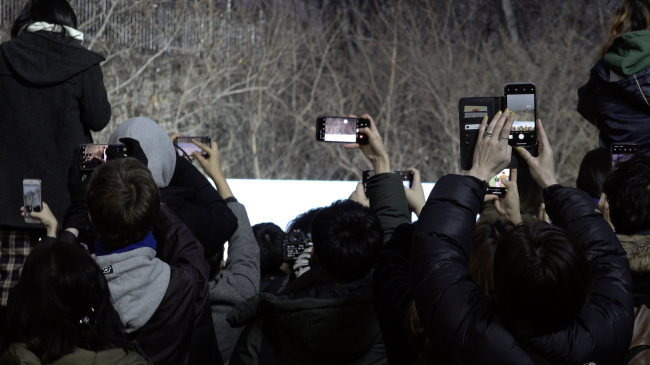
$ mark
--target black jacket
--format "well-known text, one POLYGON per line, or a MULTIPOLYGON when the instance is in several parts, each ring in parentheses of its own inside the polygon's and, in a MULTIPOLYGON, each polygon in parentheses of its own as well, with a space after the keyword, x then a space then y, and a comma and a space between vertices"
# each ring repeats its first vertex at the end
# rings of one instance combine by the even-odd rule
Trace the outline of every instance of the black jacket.
POLYGON ((90 131, 100 131, 110 121, 111 111, 104 86, 100 63, 103 57, 82 47, 77 41, 60 39, 58 35, 47 32, 23 32, 17 37, 0 45, 0 225, 15 227, 35 227, 24 223, 18 209, 23 205, 22 182, 24 178, 42 179, 42 198, 49 206, 60 222, 70 199, 67 189, 68 172, 73 150, 77 145, 91 142, 90 131))
POLYGON ((237 219, 219 194, 206 178, 185 158, 177 157, 175 169, 169 186, 160 189, 161 199, 190 229, 202 244, 206 258, 211 258, 216 255, 221 259, 224 244, 233 234, 237 228, 237 219))
POLYGON ((639 151, 645 153, 650 152, 650 108, 647 104, 644 95, 650 102, 650 68, 636 74, 616 81, 610 81, 610 71, 602 60, 592 68, 588 82, 578 90, 578 112, 591 123, 599 128, 601 141, 607 149, 614 143, 634 143, 639 144, 639 151))
MULTIPOLYGON (((162 300, 156 311, 146 324, 138 330, 133 339, 139 344, 141 349, 157 364, 190 364, 190 348, 197 328, 201 328, 207 323, 212 326, 211 318, 206 316, 206 308, 209 308, 208 295, 208 278, 209 268, 203 256, 203 249, 189 229, 164 206, 154 228, 153 232, 158 244, 156 257, 170 265, 171 275, 169 284, 162 300)), ((216 347, 216 338, 212 342, 216 347)))
POLYGON ((532 358, 524 348, 531 349, 549 362, 555 364, 584 364, 591 361, 600 365, 620 363, 627 350, 631 338, 634 316, 629 267, 625 252, 609 226, 600 215, 594 212, 593 203, 587 194, 578 190, 555 185, 544 191, 547 212, 555 224, 567 230, 573 239, 584 247, 592 269, 593 287, 587 302, 576 319, 561 331, 532 338, 519 339, 504 326, 494 304, 471 279, 468 269, 468 259, 471 254, 472 234, 477 214, 480 210, 486 190, 483 182, 468 176, 449 175, 440 179, 431 194, 416 226, 413 241, 411 262, 420 281, 414 292, 419 315, 435 352, 449 354, 467 364, 534 364, 532 358))

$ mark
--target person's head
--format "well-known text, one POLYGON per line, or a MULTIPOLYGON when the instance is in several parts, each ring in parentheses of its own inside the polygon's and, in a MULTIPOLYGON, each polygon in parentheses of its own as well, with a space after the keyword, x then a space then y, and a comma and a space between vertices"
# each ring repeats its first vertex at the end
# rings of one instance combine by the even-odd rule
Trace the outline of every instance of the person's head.
MULTIPOLYGON (((11 34, 12 38, 16 37, 31 24, 37 22, 45 22, 56 25, 63 26, 68 26, 77 29, 77 18, 72 8, 66 0, 29 0, 26 4, 17 18, 14 22, 11 29, 11 34)), ((62 28, 62 34, 66 33, 62 28)))
POLYGON ((319 212, 326 208, 324 207, 320 207, 311 209, 299 215, 288 224, 286 232, 291 232, 295 230, 299 230, 304 234, 309 237, 311 237, 313 223, 314 219, 319 212))
POLYGON ((473 234, 473 242, 472 253, 469 260, 469 270, 472 278, 481 288, 486 295, 490 295, 494 290, 493 269, 494 258, 498 243, 501 239, 503 235, 512 230, 513 225, 501 220, 496 220, 493 222, 486 222, 477 224, 473 234))
POLYGON ((280 268, 283 262, 282 246, 285 236, 285 234, 280 227, 272 223, 261 223, 253 226, 252 228, 255 236, 260 248, 260 268, 262 277, 277 272, 280 268))
POLYGON ((565 230, 544 222, 521 224, 503 235, 497 245, 494 260, 494 285, 497 307, 505 322, 518 334, 533 334, 548 333, 564 327, 575 318, 587 300, 591 287, 591 275, 589 263, 582 248, 572 241, 565 230))
POLYGON ((365 276, 374 265, 382 243, 382 232, 377 218, 373 211, 355 202, 348 200, 344 200, 336 202, 320 211, 313 220, 312 231, 312 237, 316 261, 329 273, 338 279, 346 281, 358 280, 365 276))
POLYGON ((44 363, 50 363, 78 347, 94 351, 120 347, 127 349, 129 345, 118 314, 112 305, 108 284, 100 268, 89 254, 85 252, 81 246, 75 244, 57 243, 37 245, 26 259, 19 281, 15 287, 11 289, 8 301, 6 343, 24 342, 31 351, 44 363))
POLYGON ((88 182, 87 200, 90 217, 104 245, 110 250, 115 250, 143 239, 151 229, 158 215, 160 208, 160 200, 159 191, 148 169, 140 162, 133 158, 124 158, 106 162, 98 167, 91 175, 88 182))
POLYGON ((650 29, 650 0, 623 0, 616 10, 609 30, 608 39, 601 51, 601 57, 607 52, 617 37, 625 33, 642 30, 650 29))
POLYGON ((141 148, 146 156, 147 162, 147 166, 151 173, 155 182, 159 188, 167 187, 170 183, 176 167, 176 162, 177 156, 174 145, 167 133, 160 125, 153 120, 145 117, 138 117, 130 119, 119 125, 111 135, 108 142, 110 144, 119 144, 121 138, 131 138, 138 141, 141 148))
POLYGON ((629 160, 618 163, 604 184, 603 190, 607 197, 609 208, 610 219, 614 226, 617 233, 626 234, 633 234, 643 231, 650 230, 650 157, 642 155, 636 155, 629 160))
POLYGON ((584 157, 580 165, 578 176, 576 182, 576 186, 577 188, 586 192, 594 199, 599 199, 601 194, 603 191, 603 185, 610 171, 611 164, 610 159, 610 152, 605 148, 598 148, 588 152, 584 157))

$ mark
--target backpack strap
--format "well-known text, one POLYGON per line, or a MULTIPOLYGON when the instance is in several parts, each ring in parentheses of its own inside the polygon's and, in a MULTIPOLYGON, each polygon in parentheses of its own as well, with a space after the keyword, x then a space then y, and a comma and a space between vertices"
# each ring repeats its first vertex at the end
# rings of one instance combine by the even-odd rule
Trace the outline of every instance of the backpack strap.
POLYGON ((646 104, 646 105, 650 107, 650 104, 644 93, 636 76, 636 74, 633 74, 635 81, 640 92, 646 104))

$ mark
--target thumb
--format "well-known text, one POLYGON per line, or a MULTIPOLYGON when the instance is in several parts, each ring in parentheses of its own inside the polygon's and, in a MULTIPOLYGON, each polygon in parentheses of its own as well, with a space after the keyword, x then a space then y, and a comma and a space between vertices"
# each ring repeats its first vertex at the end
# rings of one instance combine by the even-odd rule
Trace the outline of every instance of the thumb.
POLYGON ((532 164, 530 163, 537 160, 536 159, 536 158, 531 155, 525 148, 521 147, 516 147, 516 150, 528 165, 532 164))

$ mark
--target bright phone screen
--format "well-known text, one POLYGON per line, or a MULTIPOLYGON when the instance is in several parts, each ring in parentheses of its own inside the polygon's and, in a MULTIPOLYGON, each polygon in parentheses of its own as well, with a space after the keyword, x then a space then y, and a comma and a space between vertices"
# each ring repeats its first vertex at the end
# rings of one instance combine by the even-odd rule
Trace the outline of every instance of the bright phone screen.
POLYGON ((509 138, 514 141, 514 145, 531 145, 535 143, 535 94, 507 94, 507 107, 517 115, 513 124, 509 138))
POLYGON ((354 118, 343 118, 329 117, 325 119, 325 130, 324 141, 329 142, 344 142, 355 143, 357 140, 357 120, 354 118))

